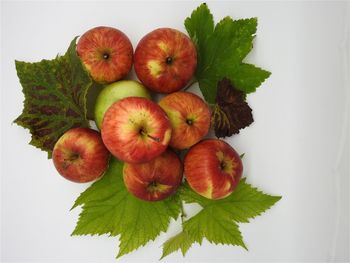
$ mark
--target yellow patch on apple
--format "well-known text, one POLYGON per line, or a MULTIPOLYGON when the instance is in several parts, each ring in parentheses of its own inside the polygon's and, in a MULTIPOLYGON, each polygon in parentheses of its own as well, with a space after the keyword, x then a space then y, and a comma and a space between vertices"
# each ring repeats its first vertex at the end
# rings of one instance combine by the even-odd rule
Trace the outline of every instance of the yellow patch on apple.
POLYGON ((171 134, 172 130, 170 129, 169 129, 165 132, 162 143, 164 145, 168 144, 169 140, 170 142, 171 134))
POLYGON ((158 61, 154 60, 150 60, 147 65, 151 75, 157 78, 161 74, 162 70, 162 68, 158 61))
POLYGON ((206 191, 200 194, 203 194, 201 195, 209 199, 212 199, 212 195, 213 187, 211 182, 209 182, 208 185, 208 187, 206 191))
POLYGON ((162 101, 159 104, 163 109, 166 113, 170 121, 173 128, 175 128, 179 126, 183 121, 183 118, 180 112, 178 111, 174 111, 167 108, 162 101))
POLYGON ((163 42, 160 42, 158 45, 158 46, 163 52, 168 53, 169 50, 167 45, 163 42))

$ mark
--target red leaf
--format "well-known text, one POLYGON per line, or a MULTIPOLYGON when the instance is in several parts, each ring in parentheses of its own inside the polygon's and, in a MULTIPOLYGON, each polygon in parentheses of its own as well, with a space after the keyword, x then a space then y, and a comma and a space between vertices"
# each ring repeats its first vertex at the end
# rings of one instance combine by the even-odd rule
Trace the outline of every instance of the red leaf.
POLYGON ((240 130, 250 125, 253 121, 252 110, 249 106, 245 99, 245 93, 234 88, 231 83, 226 77, 217 83, 216 105, 215 104, 212 116, 212 125, 214 126, 215 134, 218 138, 223 137, 230 136, 234 134, 238 134, 240 130))

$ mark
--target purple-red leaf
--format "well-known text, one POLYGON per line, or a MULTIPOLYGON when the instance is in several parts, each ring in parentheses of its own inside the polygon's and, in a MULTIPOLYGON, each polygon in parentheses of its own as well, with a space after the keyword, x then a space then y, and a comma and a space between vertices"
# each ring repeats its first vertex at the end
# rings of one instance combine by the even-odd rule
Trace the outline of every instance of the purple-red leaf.
POLYGON ((253 121, 252 110, 249 106, 245 99, 245 93, 236 89, 231 83, 229 79, 225 78, 218 82, 217 87, 216 103, 213 110, 212 117, 212 124, 215 130, 215 134, 218 138, 223 137, 230 136, 234 134, 238 134, 240 130, 250 125, 253 121))

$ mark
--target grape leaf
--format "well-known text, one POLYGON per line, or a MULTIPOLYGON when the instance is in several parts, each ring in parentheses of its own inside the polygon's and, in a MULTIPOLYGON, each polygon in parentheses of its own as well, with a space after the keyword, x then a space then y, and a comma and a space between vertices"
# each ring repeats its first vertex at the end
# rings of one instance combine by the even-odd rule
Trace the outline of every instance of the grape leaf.
POLYGON ((183 231, 168 240, 163 244, 163 253, 161 259, 174 252, 175 252, 180 249, 182 253, 183 257, 184 256, 192 245, 192 244, 196 242, 196 240, 185 232, 186 231, 183 231))
POLYGON ((218 138, 228 136, 239 133, 240 129, 244 128, 250 125, 253 121, 252 110, 249 106, 245 99, 245 93, 236 89, 231 84, 229 79, 225 78, 218 82, 217 87, 216 103, 213 108, 212 115, 212 124, 214 127, 215 134, 218 138))
POLYGON ((180 249, 184 256, 193 243, 201 244, 204 237, 210 242, 217 244, 227 244, 240 246, 247 249, 245 245, 238 227, 237 223, 247 223, 251 219, 261 214, 275 204, 282 197, 268 195, 258 190, 247 183, 245 178, 243 178, 233 193, 229 196, 220 200, 213 200, 207 199, 193 192, 186 183, 180 190, 180 197, 187 203, 197 203, 203 208, 200 212, 183 223, 183 230, 177 235, 166 241, 163 245, 163 253, 162 258, 180 249))
POLYGON ((128 192, 124 184, 122 175, 123 163, 113 158, 111 158, 108 170, 102 178, 96 182, 78 197, 72 209, 78 206, 82 206, 82 211, 75 229, 71 235, 95 235, 108 234, 112 236, 120 235, 120 240, 118 257, 128 253, 144 245, 151 240, 153 240, 162 232, 166 232, 171 219, 176 219, 181 211, 179 196, 176 194, 162 201, 152 202, 143 201, 136 198, 128 192))
POLYGON ((185 26, 188 33, 195 44, 197 49, 198 62, 195 76, 199 83, 199 86, 204 97, 208 103, 214 103, 218 81, 226 77, 230 80, 236 88, 246 93, 254 92, 263 81, 270 76, 270 72, 264 70, 249 64, 241 62, 251 50, 253 46, 253 40, 255 36, 257 25, 257 18, 234 20, 229 17, 225 17, 214 27, 213 17, 206 4, 201 4, 185 21, 185 26))
POLYGON ((65 55, 59 56, 52 60, 45 60, 35 63, 30 63, 19 61, 15 62, 17 72, 22 88, 25 97, 24 102, 24 108, 21 115, 14 121, 16 124, 29 129, 32 137, 30 144, 48 152, 49 158, 56 142, 64 132, 73 127, 90 127, 86 115, 86 95, 89 88, 93 83, 86 71, 84 69, 76 52, 76 37, 71 43, 65 55))

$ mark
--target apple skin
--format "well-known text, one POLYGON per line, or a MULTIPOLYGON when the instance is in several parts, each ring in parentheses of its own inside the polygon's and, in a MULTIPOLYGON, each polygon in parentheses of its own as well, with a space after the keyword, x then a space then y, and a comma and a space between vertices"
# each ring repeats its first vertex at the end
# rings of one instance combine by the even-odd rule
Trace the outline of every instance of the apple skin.
POLYGON ((85 67, 95 81, 104 84, 114 82, 123 78, 128 74, 131 69, 133 60, 133 48, 131 42, 125 34, 119 30, 111 27, 101 26, 89 30, 81 36, 77 44, 77 53, 85 67))
POLYGON ((178 92, 172 93, 162 98, 159 103, 161 107, 167 114, 170 120, 172 127, 172 137, 169 145, 180 150, 188 148, 200 141, 208 133, 210 126, 211 114, 208 105, 198 96, 192 93, 180 91, 178 92))
POLYGON ((108 166, 108 162, 110 154, 104 145, 100 135, 97 131, 87 128, 73 128, 64 133, 55 144, 52 155, 53 162, 60 175, 69 180, 74 182, 81 183, 90 182, 102 176, 108 166))
POLYGON ((183 166, 178 156, 172 151, 168 149, 163 153, 149 162, 138 164, 124 163, 123 172, 124 183, 129 192, 140 199, 148 201, 157 201, 162 200, 173 194, 177 189, 182 181, 183 173, 183 166))
POLYGON ((184 163, 184 170, 185 176, 191 188, 199 194, 209 199, 221 199, 226 197, 232 193, 238 184, 242 175, 243 167, 241 159, 237 152, 227 143, 218 139, 208 139, 200 142, 192 147, 185 156, 184 163))
POLYGON ((110 106, 115 102, 119 100, 124 98, 133 96, 134 97, 143 97, 151 100, 151 96, 148 90, 140 83, 136 81, 130 80, 122 80, 110 84, 104 87, 97 97, 96 101, 94 114, 95 116, 95 120, 96 124, 99 129, 101 128, 103 118, 105 113, 110 106))
POLYGON ((165 93, 169 93, 177 91, 186 86, 186 85, 192 77, 195 71, 197 64, 197 56, 196 49, 190 38, 180 31, 170 28, 159 28, 149 33, 140 40, 135 51, 134 58, 134 66, 136 74, 142 83, 148 88, 156 92, 165 93))
POLYGON ((147 99, 139 97, 128 97, 115 102, 106 112, 103 119, 101 131, 103 141, 109 151, 117 158, 123 161, 131 163, 139 163, 146 162, 151 160, 165 151, 169 143, 171 136, 171 126, 168 118, 163 110, 155 103, 147 99))

